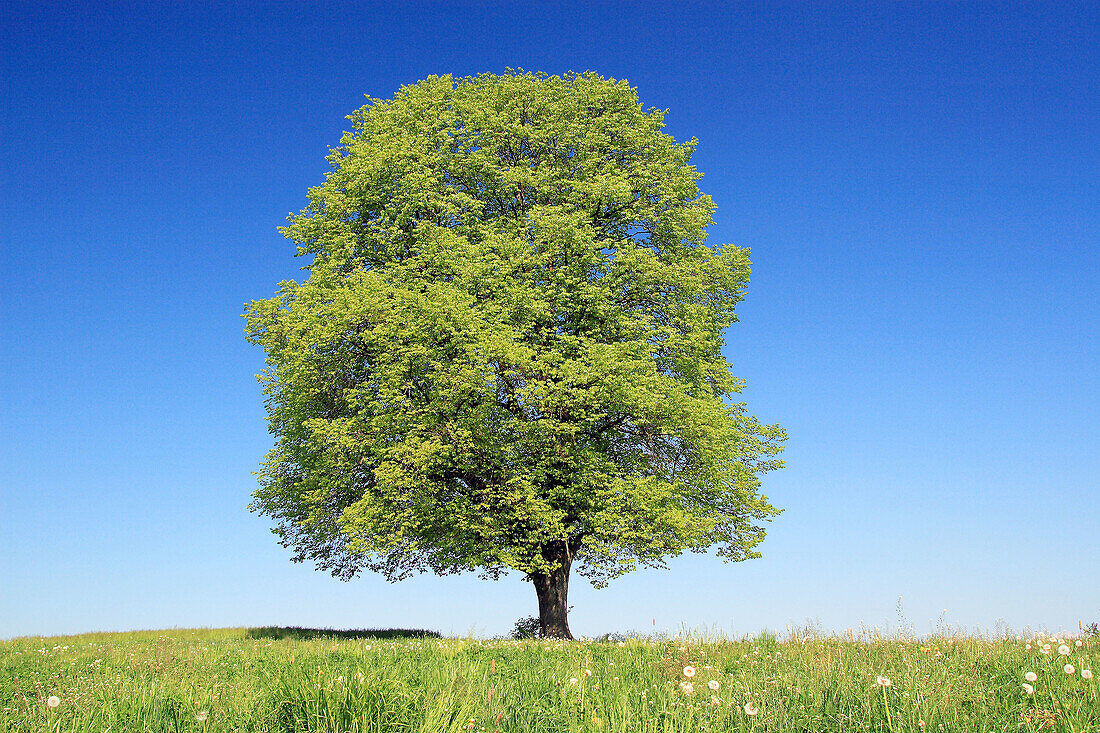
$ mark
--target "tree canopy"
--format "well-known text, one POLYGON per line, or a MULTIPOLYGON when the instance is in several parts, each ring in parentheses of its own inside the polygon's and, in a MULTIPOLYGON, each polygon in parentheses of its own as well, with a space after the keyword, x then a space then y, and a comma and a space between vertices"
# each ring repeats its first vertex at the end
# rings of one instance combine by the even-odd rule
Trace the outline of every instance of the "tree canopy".
POLYGON ((511 71, 458 79, 434 76, 399 90, 392 100, 373 99, 349 117, 353 126, 327 158, 332 170, 282 231, 310 261, 305 282, 284 281, 275 296, 247 305, 248 339, 266 350, 268 368, 261 375, 275 445, 261 469, 252 509, 272 518, 282 545, 344 580, 367 568, 395 581, 426 569, 442 574, 474 570, 492 579, 511 569, 536 584, 544 634, 569 636, 564 604, 571 567, 598 587, 638 566, 661 566, 666 557, 713 548, 728 561, 756 557, 764 521, 779 513, 760 492, 760 474, 777 467, 783 429, 759 422, 735 396, 744 388, 722 354, 724 329, 732 324, 751 272, 746 248, 705 244, 715 205, 696 185, 701 176, 689 162, 697 141, 678 143, 662 131, 664 111, 642 108, 631 86, 590 72, 559 77, 511 71))

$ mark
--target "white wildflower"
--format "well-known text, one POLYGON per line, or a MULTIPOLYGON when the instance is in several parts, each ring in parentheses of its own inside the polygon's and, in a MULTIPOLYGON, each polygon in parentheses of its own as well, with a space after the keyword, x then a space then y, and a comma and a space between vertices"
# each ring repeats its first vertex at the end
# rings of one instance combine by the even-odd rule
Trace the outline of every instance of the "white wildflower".
POLYGON ((1034 695, 1034 690, 1033 686, 1027 683, 1022 683, 1022 687, 1026 694, 1030 695, 1034 695))
POLYGON ((720 689, 720 685, 719 681, 715 680, 711 680, 707 683, 710 690, 716 691, 720 689))
POLYGON ((876 681, 876 685, 884 687, 888 687, 892 685, 891 679, 883 676, 877 676, 876 681))
POLYGON ((51 708, 57 708, 60 704, 60 699, 56 696, 49 696, 46 701, 47 706, 51 708))
POLYGON ((1033 671, 1029 671, 1024 674, 1025 679, 1029 682, 1034 682, 1037 680, 1037 676, 1033 671))
POLYGON ((1076 671, 1075 670, 1074 666, 1071 664, 1066 664, 1063 668, 1064 672, 1067 674, 1072 674, 1076 671))
POLYGON ((693 667, 689 666, 685 666, 683 669, 683 675, 689 678, 694 677, 696 671, 693 667))
POLYGON ((760 711, 755 707, 753 706, 751 702, 747 702, 743 707, 745 713, 750 716, 754 716, 760 711))

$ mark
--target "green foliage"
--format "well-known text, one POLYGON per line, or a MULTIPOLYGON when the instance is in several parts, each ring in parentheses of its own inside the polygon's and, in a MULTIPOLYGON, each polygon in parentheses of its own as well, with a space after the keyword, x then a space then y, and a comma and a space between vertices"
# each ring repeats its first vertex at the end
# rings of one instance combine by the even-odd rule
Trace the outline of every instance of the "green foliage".
POLYGON ((442 574, 476 570, 491 578, 510 569, 536 575, 572 563, 597 586, 639 565, 662 566, 664 557, 711 548, 730 561, 756 557, 764 521, 779 513, 759 491, 761 473, 777 467, 783 430, 761 423, 731 398, 743 389, 722 354, 723 330, 732 323, 750 274, 747 249, 704 243, 715 205, 695 185, 701 176, 689 162, 696 140, 679 144, 663 132, 663 112, 643 110, 632 87, 591 73, 557 76, 512 73, 468 78, 434 77, 401 89, 392 100, 373 99, 349 118, 354 125, 328 159, 333 169, 283 231, 310 260, 306 282, 283 281, 275 298, 253 301, 246 311, 248 339, 266 349, 268 367, 261 377, 275 446, 263 466, 252 509, 272 518, 281 543, 340 578, 350 578, 366 567, 394 581, 426 569, 442 574))
POLYGON ((511 638, 517 640, 538 638, 541 626, 539 617, 534 616, 528 616, 517 620, 511 633, 511 638))
POLYGON ((389 639, 433 637, 440 638, 441 634, 437 631, 421 629, 354 629, 346 630, 305 628, 301 627, 258 627, 247 630, 249 638, 306 640, 320 638, 347 639, 389 639))
POLYGON ((966 733, 1013 731, 1094 731, 1100 728, 1100 677, 1082 673, 1100 670, 1100 639, 1043 639, 1053 647, 1048 655, 1036 639, 931 638, 922 641, 893 638, 700 639, 691 636, 658 642, 631 639, 610 642, 492 641, 472 639, 266 638, 241 628, 0 640, 0 731, 15 733, 133 731, 252 732, 256 733, 402 731, 450 733, 482 729, 504 733, 667 733, 673 731, 894 731, 966 733), (1032 672, 1032 695, 1021 686, 1032 672), (1057 652, 1061 641, 1071 650, 1066 656, 1057 652), (879 676, 890 680, 888 688, 875 684, 879 676), (49 696, 58 696, 59 706, 48 707, 49 696), (746 703, 759 713, 746 715, 746 703))

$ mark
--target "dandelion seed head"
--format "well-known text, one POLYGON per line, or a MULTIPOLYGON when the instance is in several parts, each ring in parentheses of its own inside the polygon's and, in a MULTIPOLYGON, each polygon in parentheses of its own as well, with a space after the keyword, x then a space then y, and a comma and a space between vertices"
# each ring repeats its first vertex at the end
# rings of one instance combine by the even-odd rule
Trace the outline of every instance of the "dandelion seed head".
POLYGON ((683 669, 683 675, 689 678, 694 677, 696 671, 693 667, 689 666, 685 666, 683 669))
POLYGON ((1066 645, 1063 644, 1058 647, 1058 654, 1063 656, 1070 655, 1070 648, 1066 645))
POLYGON ((1034 690, 1033 686, 1027 683, 1022 683, 1022 687, 1026 694, 1030 695, 1034 695, 1034 690))
POLYGON ((719 681, 715 680, 709 680, 708 685, 709 689, 716 691, 720 689, 720 685, 719 681))
POLYGON ((1034 682, 1037 680, 1037 676, 1033 671, 1029 671, 1024 674, 1025 679, 1029 682, 1034 682))
POLYGON ((893 684, 889 678, 879 675, 876 679, 876 685, 884 687, 889 687, 893 684))
POLYGON ((680 685, 682 692, 686 695, 691 695, 694 690, 693 685, 689 682, 683 680, 680 685))
POLYGON ((1067 664, 1063 667, 1063 671, 1067 674, 1072 674, 1076 671, 1072 664, 1067 664))
POLYGON ((751 702, 747 702, 743 707, 745 713, 750 716, 754 716, 760 711, 755 707, 753 706, 751 702))
POLYGON ((1087 680, 1092 679, 1093 675, 1092 671, 1087 669, 1081 669, 1081 677, 1087 680))
POLYGON ((201 711, 195 715, 195 720, 198 722, 204 722, 207 720, 208 714, 206 711, 201 711))
POLYGON ((56 696, 49 696, 46 701, 47 706, 51 708, 57 708, 60 704, 60 699, 56 696))

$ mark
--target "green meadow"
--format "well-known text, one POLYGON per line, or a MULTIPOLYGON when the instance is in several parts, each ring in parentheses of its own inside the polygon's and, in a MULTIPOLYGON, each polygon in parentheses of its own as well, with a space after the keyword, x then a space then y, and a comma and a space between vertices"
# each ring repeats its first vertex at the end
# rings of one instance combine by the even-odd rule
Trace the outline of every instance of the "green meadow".
POLYGON ((612 732, 721 731, 1100 731, 1100 668, 1100 637, 1035 636, 995 639, 940 635, 924 638, 793 633, 781 640, 767 634, 739 640, 687 635, 683 638, 606 641, 484 640, 392 631, 343 632, 244 628, 133 632, 0 641, 0 731, 86 731, 118 733, 125 731, 419 731, 612 732))

